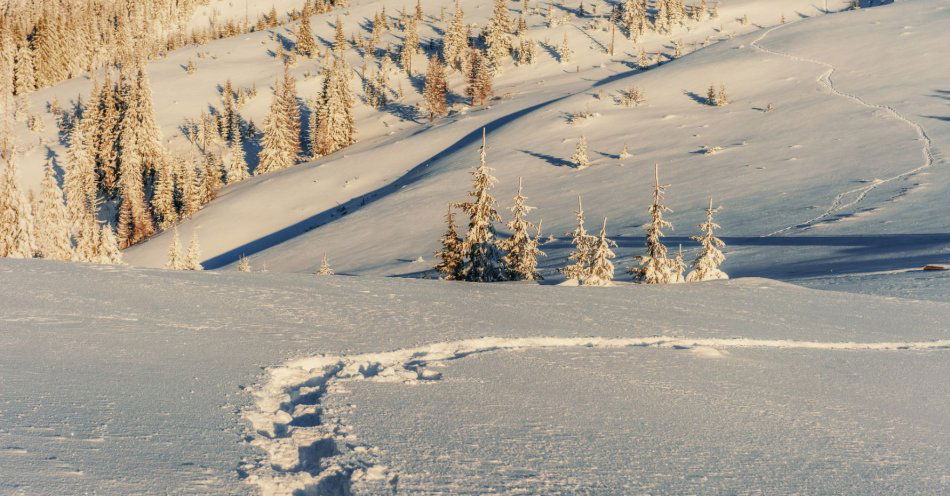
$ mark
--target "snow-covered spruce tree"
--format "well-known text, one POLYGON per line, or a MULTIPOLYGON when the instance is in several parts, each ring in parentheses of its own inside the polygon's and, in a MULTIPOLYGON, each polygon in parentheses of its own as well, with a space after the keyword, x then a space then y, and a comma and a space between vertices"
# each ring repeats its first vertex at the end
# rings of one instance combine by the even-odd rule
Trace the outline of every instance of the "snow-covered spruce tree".
POLYGON ((690 237, 701 244, 701 251, 693 263, 693 268, 686 276, 686 282, 694 282, 724 279, 728 279, 728 275, 719 268, 726 258, 720 249, 726 246, 723 241, 714 235, 714 230, 721 227, 713 221, 714 214, 718 212, 719 208, 713 208, 711 197, 706 212, 706 221, 698 226, 702 231, 702 235, 690 237))
POLYGON ((325 252, 320 266, 315 275, 324 276, 333 275, 334 273, 329 263, 327 254, 325 252))
POLYGON ((571 62, 573 51, 570 47, 568 43, 567 35, 565 32, 562 43, 557 47, 556 52, 558 56, 558 61, 563 64, 571 62))
POLYGON ((517 65, 530 65, 536 62, 537 56, 537 43, 532 39, 523 34, 519 35, 519 42, 517 52, 517 65))
POLYGON ((721 84, 716 94, 717 106, 723 106, 729 104, 729 98, 724 85, 721 84))
POLYGON ((175 224, 178 220, 177 210, 175 204, 175 195, 176 191, 174 179, 174 171, 172 166, 163 164, 155 173, 155 178, 151 203, 152 209, 161 229, 166 229, 175 224))
POLYGON ((203 267, 200 262, 200 247, 195 233, 193 233, 184 261, 184 265, 183 270, 202 271, 203 267))
POLYGON ((0 257, 15 258, 32 258, 36 252, 36 243, 33 214, 31 207, 20 187, 16 160, 12 157, 8 157, 0 181, 0 257))
POLYGON ((413 57, 419 53, 419 37, 417 27, 417 21, 411 16, 406 23, 405 34, 402 46, 400 52, 400 62, 407 75, 413 75, 413 57))
POLYGON ((720 86, 718 91, 712 83, 707 91, 707 101, 708 105, 713 106, 725 106, 728 102, 728 97, 725 91, 724 85, 720 86))
POLYGON ((461 69, 466 53, 467 44, 466 29, 464 21, 464 13, 461 7, 460 0, 456 0, 456 8, 451 22, 445 32, 443 43, 443 59, 447 65, 456 69, 461 69))
POLYGON ((425 83, 423 93, 425 110, 428 113, 430 122, 436 119, 447 115, 447 102, 446 98, 447 88, 444 67, 436 54, 430 58, 425 78, 425 83))
POLYGON ((565 233, 572 236, 572 244, 574 248, 568 259, 575 262, 559 270, 569 280, 582 281, 589 275, 594 247, 597 238, 587 232, 583 222, 585 222, 581 199, 582 198, 578 197, 578 209, 576 212, 577 222, 577 226, 573 232, 565 233))
POLYGON ((179 186, 180 196, 180 207, 179 214, 182 219, 190 217, 200 209, 202 205, 201 201, 204 190, 203 186, 200 187, 195 164, 192 158, 182 156, 177 162, 178 166, 176 172, 176 182, 179 186))
POLYGON ((513 215, 507 226, 511 231, 511 236, 501 244, 503 248, 507 253, 503 260, 508 267, 510 280, 539 280, 543 279, 537 269, 537 257, 546 255, 539 249, 538 237, 540 233, 540 227, 528 221, 526 215, 536 207, 526 206, 526 198, 523 192, 523 182, 520 178, 518 192, 514 199, 514 204, 510 209, 513 215), (536 236, 532 237, 532 231, 536 231, 536 236))
POLYGON ((294 156, 292 151, 293 141, 289 135, 290 125, 286 107, 280 93, 279 85, 273 97, 269 114, 265 122, 258 165, 254 173, 258 175, 290 167, 294 164, 294 156))
POLYGON ((185 258, 182 252, 182 246, 180 240, 179 233, 176 226, 173 231, 173 237, 168 250, 167 260, 165 268, 173 270, 185 270, 185 258))
POLYGON ((75 126, 70 134, 69 145, 66 150, 63 185, 69 219, 73 228, 77 230, 87 215, 94 217, 97 194, 97 179, 94 160, 87 145, 87 139, 83 132, 86 126, 75 126))
POLYGON ((312 31, 310 19, 311 13, 310 2, 306 1, 302 11, 297 34, 296 49, 298 53, 302 56, 310 58, 317 52, 317 46, 312 31))
POLYGON ((337 16, 335 24, 335 32, 333 46, 333 52, 339 56, 347 49, 347 44, 343 28, 342 16, 337 16))
POLYGON ((238 262, 236 267, 239 272, 243 272, 247 273, 251 271, 250 259, 246 256, 242 255, 238 262))
POLYGON ((647 251, 645 255, 636 257, 640 264, 638 268, 631 269, 632 273, 641 281, 648 284, 664 284, 670 282, 671 271, 670 269, 672 262, 667 256, 668 250, 661 240, 664 235, 661 229, 673 227, 671 223, 663 219, 663 213, 671 210, 663 204, 663 194, 667 186, 660 185, 658 175, 658 165, 655 165, 655 183, 653 195, 653 201, 648 211, 651 217, 651 222, 643 226, 647 234, 646 241, 647 251))
POLYGON ((72 230, 72 224, 65 206, 62 192, 58 185, 51 161, 47 161, 41 186, 41 193, 34 208, 35 220, 36 247, 38 256, 48 259, 64 261, 73 260, 74 251, 70 237, 72 230))
POLYGON ((356 126, 353 111, 355 101, 350 84, 351 72, 349 65, 341 58, 337 57, 325 72, 324 83, 317 110, 317 126, 311 126, 311 146, 314 156, 324 156, 350 145, 356 142, 356 126))
POLYGON ((423 9, 421 4, 421 0, 417 0, 415 7, 414 16, 413 15, 414 20, 418 21, 422 21, 424 16, 424 14, 423 9))
POLYGON ((466 96, 470 97, 472 106, 484 105, 493 96, 492 81, 492 72, 487 61, 478 49, 471 49, 471 67, 468 79, 468 85, 466 88, 466 96))
POLYGON ((289 138, 288 150, 295 162, 297 157, 301 155, 301 108, 296 89, 296 81, 289 71, 289 66, 285 64, 283 77, 280 92, 281 105, 285 108, 284 113, 286 117, 285 123, 287 127, 285 133, 289 138))
POLYGON ((248 165, 246 161, 246 157, 243 146, 243 142, 239 132, 229 147, 229 152, 226 164, 226 184, 231 184, 245 180, 249 177, 248 165))
POLYGON ((123 264, 121 252, 114 232, 111 226, 107 222, 100 227, 98 258, 97 263, 109 265, 119 265, 123 264))
POLYGON ((497 72, 503 59, 510 53, 511 46, 511 42, 508 34, 511 30, 511 23, 506 0, 495 0, 492 15, 485 29, 485 37, 486 55, 489 63, 493 71, 497 72))
POLYGON ((623 26, 628 38, 634 41, 638 41, 652 27, 647 16, 646 4, 645 0, 627 0, 624 5, 623 10, 623 14, 621 18, 623 26))
POLYGON ((14 72, 14 84, 13 89, 15 95, 23 95, 31 93, 36 87, 36 83, 34 75, 33 55, 27 43, 23 42, 20 46, 16 53, 14 72))
POLYGON ((463 241, 458 234, 454 219, 453 205, 450 204, 445 218, 447 227, 445 232, 441 238, 441 249, 433 254, 441 260, 434 268, 441 274, 441 278, 447 280, 456 280, 461 279, 461 275, 460 271, 464 255, 463 250, 463 241))
POLYGON ((224 139, 230 143, 235 137, 235 135, 240 134, 239 118, 236 109, 235 95, 232 83, 229 78, 223 86, 222 95, 222 110, 220 116, 219 131, 219 135, 224 139))
POLYGON ((585 286, 607 286, 611 285, 614 277, 614 265, 610 260, 615 258, 615 254, 610 248, 616 245, 613 241, 607 238, 606 231, 606 224, 607 220, 605 217, 600 234, 594 243, 590 255, 590 268, 581 280, 580 283, 585 286))
POLYGON ((105 74, 105 80, 98 94, 90 99, 90 106, 87 110, 88 117, 83 119, 83 123, 89 123, 89 127, 83 131, 84 139, 89 140, 87 150, 93 155, 95 162, 95 170, 99 178, 99 183, 104 193, 109 196, 115 195, 118 185, 118 137, 120 116, 119 103, 116 97, 117 89, 111 78, 111 71, 107 70, 105 74))
POLYGON ((462 203, 458 206, 470 216, 469 229, 464 241, 463 250, 464 256, 461 273, 464 280, 475 282, 491 282, 508 280, 508 271, 502 252, 497 242, 495 230, 493 223, 501 220, 495 206, 495 200, 489 191, 496 181, 486 163, 486 145, 485 129, 480 150, 480 162, 473 172, 473 189, 469 194, 472 198, 471 202, 462 203))
POLYGON ((590 162, 588 156, 587 142, 586 137, 582 135, 578 140, 573 154, 571 158, 571 161, 577 169, 584 169, 590 166, 590 162))

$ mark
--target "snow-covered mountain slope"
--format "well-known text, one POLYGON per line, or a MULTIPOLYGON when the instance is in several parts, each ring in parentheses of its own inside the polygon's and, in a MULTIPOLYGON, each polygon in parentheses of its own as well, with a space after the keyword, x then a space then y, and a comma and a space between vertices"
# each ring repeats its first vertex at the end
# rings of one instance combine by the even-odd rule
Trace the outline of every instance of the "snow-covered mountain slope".
POLYGON ((945 493, 947 489, 948 373, 948 304, 818 291, 761 279, 674 286, 629 286, 587 289, 514 284, 473 285, 397 278, 314 277, 296 274, 219 272, 196 273, 0 259, 0 492, 7 494, 351 494, 379 494, 395 485, 399 494, 514 492, 554 494, 682 493, 691 492, 945 493))
MULTIPOLYGON (((578 194, 583 196, 589 221, 596 222, 606 216, 623 265, 640 251, 653 163, 659 163, 676 229, 667 242, 688 249, 708 196, 724 206, 720 219, 729 248, 725 269, 734 275, 795 279, 839 273, 863 273, 909 269, 946 261, 948 189, 943 151, 950 145, 942 87, 950 69, 936 62, 950 39, 944 28, 950 13, 944 1, 920 0, 800 20, 724 41, 644 73, 596 63, 578 76, 555 66, 551 77, 527 81, 521 68, 507 69, 501 80, 523 80, 498 91, 512 95, 486 109, 365 141, 335 156, 236 186, 182 227, 187 236, 196 229, 210 268, 222 267, 247 254, 254 264, 278 271, 314 271, 324 250, 339 271, 356 274, 419 274, 430 268, 447 202, 465 199, 470 168, 476 161, 481 127, 488 129, 489 161, 501 182, 494 192, 504 204, 511 200, 519 177, 524 177, 530 204, 539 207, 535 214, 558 239, 544 246, 547 270, 563 265, 568 246, 562 234, 570 228, 578 194), (589 139, 594 166, 580 172, 566 163, 581 134, 589 139), (644 89, 648 103, 635 109, 614 105, 614 94, 634 84, 644 89), (701 104, 709 83, 725 84, 733 103, 720 109, 701 104), (568 124, 566 115, 587 109, 597 115, 581 125, 568 124), (626 142, 635 156, 621 162, 616 155, 626 142), (724 148, 713 156, 701 153, 703 146, 724 148)), ((168 239, 162 236, 126 252, 132 264, 162 266, 168 239)), ((552 60, 529 70, 532 77, 551 70, 552 60)), ((724 12, 720 20, 733 30, 742 27, 724 12)), ((614 59, 630 63, 630 53, 614 59)))

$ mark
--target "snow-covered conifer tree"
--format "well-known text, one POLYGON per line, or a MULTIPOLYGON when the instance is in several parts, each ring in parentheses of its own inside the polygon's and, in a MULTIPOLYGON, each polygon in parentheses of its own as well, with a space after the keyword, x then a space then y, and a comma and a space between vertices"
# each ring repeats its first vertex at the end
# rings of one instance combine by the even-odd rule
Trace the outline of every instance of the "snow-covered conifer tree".
POLYGON ((177 211, 175 205, 175 194, 176 190, 174 180, 174 172, 173 167, 169 164, 163 164, 155 173, 155 179, 151 203, 155 216, 159 223, 160 228, 165 229, 175 224, 178 220, 177 211))
POLYGON ((296 49, 299 54, 306 57, 312 57, 317 51, 316 43, 312 31, 310 20, 311 13, 309 0, 304 5, 297 34, 296 49))
POLYGON ((480 162, 473 172, 473 189, 469 194, 472 198, 471 202, 463 203, 458 206, 468 214, 470 219, 468 232, 465 238, 463 251, 465 255, 461 271, 463 278, 468 281, 483 282, 503 281, 508 279, 508 269, 505 264, 502 252, 497 243, 495 230, 493 223, 501 219, 495 208, 495 200, 489 191, 496 180, 490 173, 491 169, 486 165, 486 152, 487 146, 484 128, 482 143, 480 150, 480 162))
POLYGON ((441 249, 433 254, 440 259, 439 264, 434 267, 441 275, 442 279, 449 280, 456 280, 461 279, 461 275, 460 271, 464 255, 463 250, 463 241, 458 234, 454 219, 453 207, 450 203, 446 216, 446 220, 447 228, 441 239, 441 249))
POLYGON ((446 99, 447 85, 443 66, 437 55, 433 55, 430 59, 425 79, 425 83, 423 94, 426 110, 429 115, 429 120, 432 121, 447 114, 447 103, 446 99))
POLYGON ((242 255, 237 265, 237 270, 240 272, 246 272, 244 273, 251 272, 250 258, 247 257, 242 255))
POLYGON ((229 147, 229 152, 226 165, 226 184, 231 184, 245 180, 249 177, 248 166, 243 146, 243 142, 239 132, 229 147))
POLYGON ((193 233, 191 241, 189 244, 188 250, 185 256, 184 265, 184 270, 198 271, 202 271, 203 268, 200 262, 200 247, 195 233, 193 233))
POLYGON ((507 226, 511 231, 511 237, 504 241, 502 245, 507 252, 504 260, 509 270, 509 280, 538 280, 543 279, 537 269, 537 257, 546 255, 538 247, 538 236, 532 237, 532 230, 537 231, 537 235, 540 235, 540 227, 527 220, 526 215, 535 208, 526 205, 526 198, 523 192, 523 181, 519 179, 519 187, 518 192, 514 199, 514 204, 510 209, 513 215, 507 226))
POLYGON ((74 252, 70 236, 73 229, 64 203, 63 194, 57 183, 56 176, 51 162, 47 161, 41 186, 42 190, 34 208, 35 220, 36 247, 38 256, 48 259, 66 261, 72 260, 74 252))
POLYGON ((98 252, 99 256, 98 264, 117 265, 122 264, 122 255, 114 232, 111 226, 107 222, 101 226, 99 238, 98 239, 100 243, 98 252))
POLYGON ((625 142, 624 145, 621 151, 618 156, 622 160, 624 160, 631 157, 632 155, 629 151, 628 146, 625 142))
POLYGON ((258 175, 282 169, 292 166, 295 158, 292 154, 292 137, 288 135, 288 131, 291 127, 288 121, 290 117, 286 115, 287 108, 282 100, 279 86, 273 97, 270 112, 265 122, 262 146, 259 156, 259 163, 254 173, 258 175))
POLYGON ((443 58, 446 64, 457 69, 461 69, 466 53, 467 44, 466 29, 464 21, 464 13, 461 7, 460 0, 456 0, 456 8, 451 23, 445 33, 443 43, 443 58))
POLYGON ((296 90, 296 81, 289 71, 289 66, 285 64, 282 84, 279 92, 282 106, 284 107, 284 114, 287 118, 283 121, 287 127, 285 134, 289 137, 288 151, 295 162, 301 154, 301 109, 296 90))
POLYGON ((36 83, 34 75, 33 53, 30 49, 28 44, 24 42, 20 46, 16 53, 14 72, 14 84, 13 89, 16 95, 23 95, 31 93, 36 87, 36 83))
POLYGON ((355 102, 350 83, 351 77, 351 71, 349 65, 340 57, 336 57, 329 68, 325 70, 324 83, 317 110, 317 125, 311 129, 311 147, 315 156, 323 156, 355 143, 357 131, 353 111, 355 102))
POLYGON ((333 46, 333 50, 339 57, 347 47, 347 43, 343 29, 343 24, 342 17, 337 16, 335 24, 335 32, 333 46))
POLYGON ((511 31, 511 23, 506 0, 495 0, 492 16, 489 20, 485 30, 485 35, 486 55, 489 63, 493 71, 497 71, 504 57, 510 53, 511 43, 508 33, 511 31))
POLYGON ((694 282, 724 279, 728 279, 728 275, 719 268, 726 258, 720 249, 726 246, 723 241, 714 235, 714 230, 721 227, 713 221, 714 214, 720 209, 712 207, 712 199, 710 198, 708 207, 706 211, 706 221, 699 226, 703 234, 690 238, 697 241, 703 246, 700 253, 693 263, 693 268, 686 277, 686 282, 694 282))
POLYGON ((570 47, 568 43, 567 35, 565 32, 562 43, 558 46, 556 50, 558 57, 559 62, 563 64, 571 62, 573 51, 570 47))
POLYGON ((490 99, 493 94, 492 83, 492 72, 487 61, 478 49, 471 49, 471 69, 470 69, 466 91, 466 96, 471 97, 471 106, 483 105, 490 99))
POLYGON ((536 62, 537 56, 537 43, 532 39, 522 33, 519 37, 519 42, 517 52, 517 61, 518 65, 530 65, 536 62))
POLYGON ((182 252, 182 247, 177 226, 173 231, 173 237, 168 250, 167 260, 165 268, 173 270, 185 270, 185 258, 182 252))
POLYGON ((606 236, 606 223, 607 219, 605 217, 599 237, 592 244, 592 249, 589 256, 590 260, 590 268, 580 281, 583 286, 607 286, 611 285, 614 277, 614 266, 611 260, 615 257, 615 253, 610 248, 617 245, 606 236))
POLYGON ((93 208, 96 204, 97 194, 97 181, 94 158, 90 153, 84 133, 85 126, 75 126, 70 134, 69 145, 65 153, 66 157, 64 170, 63 187, 65 195, 69 219, 74 229, 78 229, 83 219, 88 215, 94 216, 95 212, 93 208))
POLYGON ((577 222, 577 226, 573 232, 565 233, 572 236, 572 244, 575 248, 569 257, 574 263, 560 269, 561 273, 569 280, 574 280, 580 282, 587 277, 590 271, 591 263, 591 258, 597 238, 587 232, 583 222, 585 222, 581 199, 582 198, 578 197, 578 209, 576 212, 577 222))
POLYGON ((406 24, 404 40, 400 52, 400 61, 403 68, 410 77, 413 72, 412 66, 413 58, 419 51, 419 37, 417 27, 417 21, 411 16, 406 24))
POLYGON ((325 252, 320 267, 316 274, 316 275, 321 276, 327 276, 335 274, 329 263, 328 258, 325 252))
POLYGON ((653 195, 653 201, 648 211, 651 217, 651 222, 643 226, 647 234, 646 240, 647 254, 636 257, 641 267, 630 270, 642 281, 648 284, 661 284, 670 282, 670 266, 672 262, 667 258, 668 250, 661 240, 664 235, 661 229, 673 227, 671 223, 663 219, 663 213, 671 210, 663 204, 663 194, 667 186, 660 185, 658 175, 658 165, 655 165, 655 183, 653 195))
POLYGON ((578 140, 573 154, 571 158, 571 161, 577 169, 583 169, 589 167, 590 163, 588 156, 587 143, 586 137, 582 135, 578 140))
POLYGON ((0 257, 17 258, 32 258, 36 252, 36 244, 33 213, 30 205, 20 187, 17 166, 14 157, 9 157, 6 162, 3 174, 0 178, 0 257))

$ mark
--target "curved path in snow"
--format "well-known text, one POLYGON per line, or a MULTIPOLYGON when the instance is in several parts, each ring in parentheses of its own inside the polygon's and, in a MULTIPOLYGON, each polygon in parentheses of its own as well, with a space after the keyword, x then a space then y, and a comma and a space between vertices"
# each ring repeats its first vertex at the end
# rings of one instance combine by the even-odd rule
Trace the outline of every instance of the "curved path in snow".
POLYGON ((349 495, 354 493, 393 494, 397 493, 398 477, 393 470, 379 463, 376 448, 360 444, 342 420, 323 409, 324 399, 340 387, 339 383, 349 380, 371 380, 381 382, 410 383, 440 380, 442 374, 427 368, 430 364, 455 360, 474 354, 496 351, 585 347, 592 348, 650 347, 677 350, 691 350, 701 356, 712 358, 722 356, 721 348, 762 348, 857 351, 940 350, 950 349, 950 340, 918 342, 828 342, 734 338, 691 338, 656 336, 642 338, 564 337, 500 338, 493 337, 440 343, 388 352, 359 354, 350 356, 321 356, 295 360, 268 370, 266 381, 252 392, 254 403, 243 415, 252 426, 248 435, 250 443, 266 452, 266 459, 240 467, 249 483, 256 484, 263 495, 349 495))
POLYGON ((795 225, 786 227, 762 236, 769 237, 785 233, 794 229, 803 229, 814 226, 835 213, 854 206, 863 200, 869 193, 880 185, 906 178, 935 164, 932 141, 922 126, 904 116, 894 108, 886 105, 869 103, 859 96, 839 90, 835 85, 832 75, 836 70, 835 66, 826 62, 766 48, 759 44, 774 31, 790 25, 784 24, 767 29, 761 35, 751 42, 751 46, 758 51, 787 58, 794 61, 810 63, 822 66, 827 69, 817 77, 817 82, 831 93, 838 96, 870 109, 879 109, 912 127, 923 144, 922 149, 923 163, 915 168, 885 179, 876 179, 869 184, 842 192, 835 197, 828 209, 815 217, 795 225))

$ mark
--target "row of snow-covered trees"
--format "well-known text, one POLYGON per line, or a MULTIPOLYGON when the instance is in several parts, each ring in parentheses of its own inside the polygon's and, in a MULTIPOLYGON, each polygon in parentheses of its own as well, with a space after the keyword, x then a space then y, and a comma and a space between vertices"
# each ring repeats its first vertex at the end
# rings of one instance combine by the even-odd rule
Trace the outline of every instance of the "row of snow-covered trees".
MULTIPOLYGON (((441 239, 441 248, 436 254, 440 261, 435 267, 443 279, 482 282, 541 279, 537 258, 544 255, 540 248, 541 226, 527 220, 527 214, 534 208, 527 206, 522 183, 511 207, 512 219, 506 224, 512 235, 506 239, 499 238, 494 226, 501 218, 495 206, 496 201, 489 191, 496 181, 486 163, 486 139, 483 131, 480 160, 473 172, 473 186, 470 201, 450 204, 446 217, 447 228, 441 239), (459 209, 469 217, 468 232, 460 237, 454 218, 454 209, 459 209)), ((673 225, 662 217, 669 209, 662 203, 666 186, 660 184, 657 166, 652 204, 648 211, 652 220, 644 226, 646 233, 646 253, 635 258, 639 265, 629 270, 636 280, 649 284, 691 282, 729 278, 719 268, 725 259, 721 250, 725 245, 713 232, 720 227, 712 219, 718 209, 712 207, 712 199, 706 211, 706 221, 699 226, 703 234, 691 238, 700 243, 701 249, 689 272, 681 251, 672 258, 662 240, 664 230, 673 225)), ((609 285, 613 281, 615 268, 611 260, 616 257, 611 248, 617 245, 607 237, 607 218, 603 222, 598 236, 586 231, 583 209, 579 198, 576 229, 570 233, 574 249, 569 258, 572 263, 559 270, 566 278, 582 285, 609 285)))

